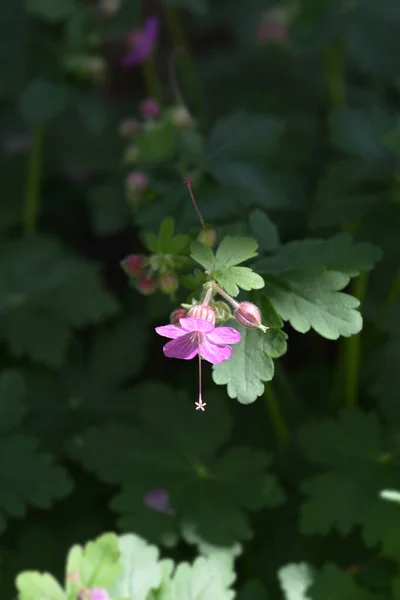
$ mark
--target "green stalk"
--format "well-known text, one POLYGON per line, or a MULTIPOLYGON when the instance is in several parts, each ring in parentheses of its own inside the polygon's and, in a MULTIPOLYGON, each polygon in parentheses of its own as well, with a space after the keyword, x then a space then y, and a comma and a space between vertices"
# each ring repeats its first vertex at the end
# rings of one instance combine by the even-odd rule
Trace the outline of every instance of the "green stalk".
POLYGON ((390 287, 387 295, 384 301, 379 315, 377 320, 376 329, 376 334, 379 335, 382 330, 387 318, 387 314, 391 306, 395 301, 400 293, 400 266, 397 271, 390 287))
MULTIPOLYGON (((361 334, 359 333, 343 340, 343 359, 345 394, 345 402, 348 407, 356 406, 358 401, 359 383, 359 372, 361 352, 361 334)), ((358 276, 353 285, 352 295, 359 299, 361 306, 365 297, 368 279, 368 272, 363 272, 358 276)))
POLYGON ((25 203, 23 219, 23 227, 25 235, 33 234, 36 232, 39 209, 40 181, 41 179, 42 161, 43 147, 44 127, 43 123, 37 123, 33 129, 32 142, 30 150, 28 166, 26 191, 25 196, 25 203))
POLYGON ((285 442, 289 440, 289 433, 288 428, 280 411, 279 403, 277 397, 274 392, 270 383, 265 383, 264 399, 267 410, 277 439, 282 442, 285 442))
POLYGON ((169 33, 175 47, 177 61, 180 67, 185 84, 191 100, 200 114, 202 109, 202 96, 201 87, 197 75, 194 63, 188 48, 185 34, 178 9, 174 6, 164 2, 163 6, 165 18, 169 33))
POLYGON ((323 56, 326 81, 327 88, 332 108, 344 108, 346 104, 346 91, 344 71, 343 51, 340 43, 332 44, 325 49, 323 56))
POLYGON ((161 106, 163 103, 163 93, 162 89, 157 73, 154 60, 151 56, 150 58, 143 62, 141 66, 143 75, 145 80, 147 91, 149 97, 156 99, 161 106))

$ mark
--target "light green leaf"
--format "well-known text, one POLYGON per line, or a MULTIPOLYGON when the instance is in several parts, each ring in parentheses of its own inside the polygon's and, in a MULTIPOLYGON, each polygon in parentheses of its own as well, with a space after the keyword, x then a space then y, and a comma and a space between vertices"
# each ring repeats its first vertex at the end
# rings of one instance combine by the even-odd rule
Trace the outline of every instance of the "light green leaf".
POLYGON ((283 566, 278 572, 278 576, 285 600, 310 600, 310 596, 306 593, 313 580, 313 571, 307 563, 294 563, 283 566))
POLYGON ((231 565, 222 562, 220 558, 215 556, 197 558, 192 565, 185 563, 180 563, 176 569, 172 579, 172 598, 181 598, 187 600, 232 600, 235 596, 235 592, 230 588, 236 578, 231 565))
POLYGON ((49 573, 41 573, 33 571, 26 571, 19 574, 16 580, 16 584, 18 591, 18 596, 19 600, 42 600, 46 599, 57 600, 66 600, 66 594, 57 581, 49 573))
POLYGON ((214 255, 211 249, 200 242, 196 240, 190 245, 191 257, 205 269, 205 270, 210 271, 213 269, 214 261, 214 255))
POLYGON ((214 272, 215 279, 226 292, 232 296, 237 296, 239 293, 239 288, 249 291, 255 289, 259 289, 263 288, 265 284, 262 277, 247 267, 235 267, 222 268, 214 272))
POLYGON ((293 242, 280 246, 276 254, 269 257, 258 260, 253 268, 262 273, 278 273, 303 269, 309 269, 318 267, 345 273, 351 277, 357 276, 361 271, 370 271, 382 257, 381 249, 369 243, 361 242, 355 242, 349 233, 341 233, 329 239, 307 239, 293 242))
MULTIPOLYGON (((88 542, 84 547, 77 545, 71 548, 67 561, 67 573, 76 572, 80 574, 82 587, 101 587, 108 588, 116 579, 122 570, 118 538, 115 534, 110 533, 106 533, 97 538, 95 541, 88 542)), ((67 592, 73 584, 67 582, 67 592)))
POLYGON ((276 249, 280 244, 279 232, 275 224, 270 219, 264 211, 257 209, 251 212, 249 216, 249 223, 259 244, 261 250, 268 252, 276 249))
POLYGON ((324 272, 314 269, 309 271, 288 271, 279 276, 270 276, 265 278, 265 292, 276 311, 284 321, 289 321, 293 328, 304 334, 312 328, 323 337, 334 340, 341 336, 347 337, 359 332, 362 327, 362 317, 356 309, 359 305, 359 301, 350 295, 339 292, 349 283, 349 277, 345 274, 332 271, 324 272))
POLYGON ((122 571, 109 590, 110 594, 114 597, 120 597, 133 598, 136 600, 147 600, 150 592, 160 587, 163 575, 161 561, 159 561, 159 551, 157 547, 151 546, 145 541, 136 535, 131 534, 127 534, 119 537, 119 547, 121 554, 122 571))
MULTIPOLYGON (((232 355, 229 360, 213 366, 213 381, 219 385, 227 385, 227 392, 230 398, 237 398, 240 403, 247 404, 254 402, 264 391, 264 382, 272 380, 274 373, 274 365, 271 357, 268 353, 272 350, 275 356, 280 355, 278 349, 271 340, 269 331, 265 334, 258 330, 252 330, 237 324, 236 328, 241 334, 241 341, 232 347, 232 355)), ((286 346, 279 344, 281 352, 286 351, 286 346)))
POLYGON ((239 264, 256 256, 257 256, 257 251, 258 245, 257 241, 251 238, 241 237, 235 237, 225 236, 221 242, 216 252, 215 259, 215 264, 214 266, 215 270, 219 270, 234 266, 239 264))

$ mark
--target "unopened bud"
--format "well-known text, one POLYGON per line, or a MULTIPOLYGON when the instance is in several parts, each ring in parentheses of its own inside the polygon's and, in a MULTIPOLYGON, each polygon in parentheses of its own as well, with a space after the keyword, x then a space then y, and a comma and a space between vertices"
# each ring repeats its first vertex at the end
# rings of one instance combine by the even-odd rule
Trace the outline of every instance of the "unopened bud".
POLYGON ((235 312, 235 316, 238 322, 246 327, 253 328, 257 328, 261 326, 261 313, 257 306, 249 302, 241 302, 235 312))
POLYGON ((115 15, 118 11, 120 7, 120 0, 100 0, 99 7, 99 9, 102 15, 106 17, 111 17, 115 15))
POLYGON ((222 301, 218 301, 212 304, 215 312, 216 321, 220 322, 224 322, 228 320, 228 319, 232 317, 232 314, 230 308, 228 304, 222 301))
POLYGON ((148 186, 149 180, 146 174, 140 171, 136 170, 128 174, 125 184, 128 191, 141 191, 145 190, 148 186))
POLYGON ((182 307, 177 307, 170 315, 170 323, 173 324, 178 324, 180 319, 182 318, 186 318, 188 310, 182 307))
POLYGON ((207 305, 203 305, 199 304, 194 306, 189 310, 188 315, 190 317, 207 321, 215 325, 215 312, 213 308, 207 305))
POLYGON ((212 248, 215 246, 217 239, 217 235, 215 230, 207 227, 207 228, 202 230, 198 236, 198 240, 206 246, 212 248))
POLYGON ((108 594, 107 590, 106 590, 102 588, 93 588, 89 590, 87 596, 88 600, 110 600, 109 594, 108 594))
POLYGON ((122 136, 129 136, 134 134, 141 129, 142 125, 141 125, 140 121, 134 118, 128 118, 123 121, 120 125, 119 131, 122 136))
POLYGON ((120 264, 126 275, 131 276, 135 276, 139 275, 142 271, 144 267, 144 257, 140 255, 130 255, 122 260, 120 264))
POLYGON ((172 515, 173 511, 170 506, 169 501, 169 495, 166 489, 154 489, 146 493, 143 498, 143 503, 149 508, 157 512, 172 515))
POLYGON ((192 122, 192 117, 190 113, 187 108, 183 105, 178 105, 172 109, 171 114, 171 120, 174 125, 179 129, 184 129, 189 126, 192 122))
POLYGON ((157 288, 157 281, 153 278, 146 274, 143 274, 138 280, 136 284, 136 288, 141 294, 146 296, 151 295, 156 292, 157 288))
POLYGON ((152 98, 144 99, 140 104, 140 111, 144 119, 149 120, 155 119, 160 115, 161 111, 160 105, 156 100, 152 98))
POLYGON ((179 280, 175 274, 168 274, 161 277, 159 281, 159 285, 160 289, 163 293, 171 295, 175 293, 179 286, 179 280))

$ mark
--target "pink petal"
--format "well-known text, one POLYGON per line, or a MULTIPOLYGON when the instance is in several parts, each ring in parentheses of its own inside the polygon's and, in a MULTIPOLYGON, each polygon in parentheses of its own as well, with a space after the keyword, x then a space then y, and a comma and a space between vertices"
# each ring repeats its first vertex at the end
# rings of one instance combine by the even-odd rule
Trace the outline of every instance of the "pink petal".
POLYGON ((214 329, 214 325, 211 323, 202 319, 197 319, 190 317, 180 319, 180 324, 184 330, 189 331, 198 331, 204 333, 210 332, 214 329))
POLYGON ((228 327, 217 327, 211 332, 206 334, 207 339, 211 342, 215 344, 234 344, 239 342, 241 338, 241 335, 236 329, 228 327))
POLYGON ((199 350, 200 356, 209 362, 213 364, 218 364, 230 358, 232 353, 232 349, 228 346, 219 346, 214 344, 210 342, 206 338, 199 346, 199 350))
POLYGON ((148 39, 151 44, 155 43, 157 39, 159 30, 159 20, 157 16, 152 16, 147 19, 144 25, 143 30, 144 36, 148 39))
POLYGON ((195 357, 198 353, 198 343, 197 339, 193 339, 193 337, 190 333, 186 333, 186 334, 182 336, 167 343, 163 348, 165 356, 172 358, 176 358, 180 359, 189 360, 195 357))
POLYGON ((156 327, 155 330, 159 335, 169 338, 174 339, 186 334, 187 332, 183 330, 183 329, 175 325, 170 324, 170 325, 156 327))

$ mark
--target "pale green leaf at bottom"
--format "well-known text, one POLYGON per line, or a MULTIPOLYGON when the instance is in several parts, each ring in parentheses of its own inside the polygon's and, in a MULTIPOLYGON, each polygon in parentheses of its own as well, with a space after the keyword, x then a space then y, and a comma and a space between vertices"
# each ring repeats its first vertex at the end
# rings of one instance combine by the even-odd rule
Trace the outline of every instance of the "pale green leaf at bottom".
POLYGON ((16 585, 19 593, 18 596, 19 600, 66 600, 66 594, 57 581, 49 573, 41 573, 33 571, 26 571, 17 576, 16 585))

